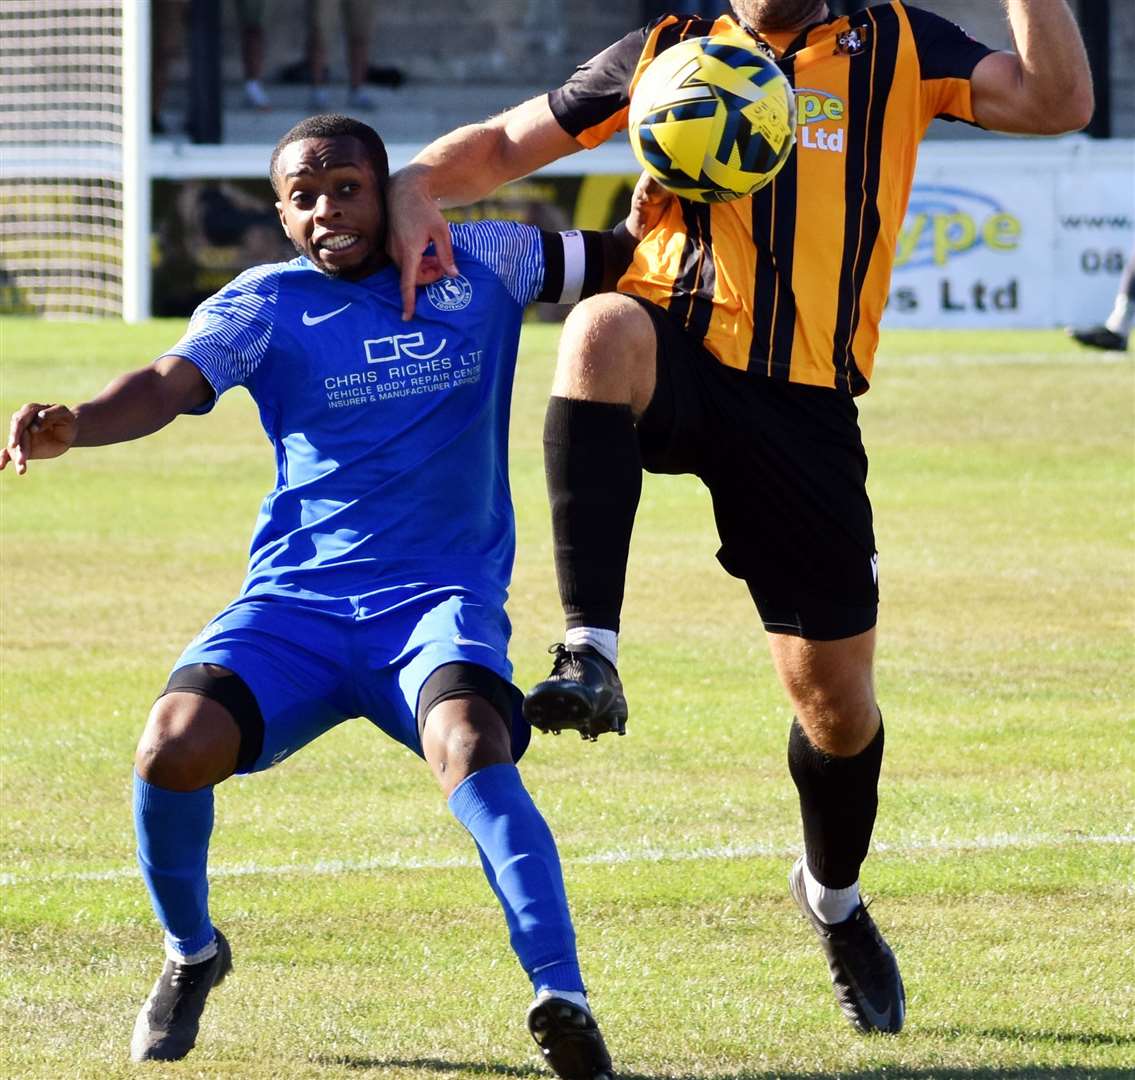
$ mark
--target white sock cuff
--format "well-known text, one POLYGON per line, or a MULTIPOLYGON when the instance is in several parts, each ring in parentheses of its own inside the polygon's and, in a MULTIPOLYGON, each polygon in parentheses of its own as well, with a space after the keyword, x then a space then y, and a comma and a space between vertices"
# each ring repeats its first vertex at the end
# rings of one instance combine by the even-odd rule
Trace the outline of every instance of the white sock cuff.
POLYGON ((618 640, 618 635, 616 631, 608 629, 588 627, 574 627, 565 631, 564 643, 569 649, 585 645, 592 647, 608 660, 613 666, 617 666, 618 640))
POLYGON ((847 887, 841 888, 826 887, 814 878, 805 860, 803 869, 806 896, 810 907, 819 919, 829 925, 845 921, 855 912, 860 902, 860 893, 858 881, 847 887))

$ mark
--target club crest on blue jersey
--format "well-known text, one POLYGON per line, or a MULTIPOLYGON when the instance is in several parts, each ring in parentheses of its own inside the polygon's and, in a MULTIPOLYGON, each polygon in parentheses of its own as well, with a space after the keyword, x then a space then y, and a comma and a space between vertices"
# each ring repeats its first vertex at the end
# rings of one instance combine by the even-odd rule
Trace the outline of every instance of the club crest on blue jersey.
POLYGON ((426 294, 430 304, 439 310, 449 312, 463 309, 468 306, 472 299, 473 291, 472 286, 468 279, 459 274, 453 277, 447 277, 426 286, 426 294))

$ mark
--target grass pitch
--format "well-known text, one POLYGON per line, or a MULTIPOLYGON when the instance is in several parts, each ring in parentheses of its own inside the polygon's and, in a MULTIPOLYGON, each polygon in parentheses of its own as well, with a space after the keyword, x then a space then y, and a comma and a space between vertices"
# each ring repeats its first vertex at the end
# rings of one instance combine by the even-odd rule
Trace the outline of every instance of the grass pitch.
MULTIPOLYGON (((1135 1076, 1135 543, 1135 409, 1131 359, 1077 351, 1056 333, 885 333, 873 390, 861 402, 882 570, 878 685, 889 731, 875 850, 863 877, 879 924, 896 948, 909 991, 908 1031, 894 1039, 856 1037, 836 1011, 819 948, 787 897, 785 875, 800 840, 795 795, 784 764, 788 718, 746 590, 719 570, 707 496, 693 477, 648 477, 632 552, 621 667, 631 706, 630 735, 589 744, 537 736, 522 768, 559 841, 592 999, 624 1079, 809 1080, 816 1078, 1130 1078, 1135 1076)), ((208 418, 183 418, 151 440, 34 463, 27 477, 1 476, 3 602, 0 1076, 41 1078, 138 1076, 125 1057, 132 1020, 160 965, 159 935, 132 860, 129 758, 149 706, 182 646, 238 589, 258 501, 272 480, 272 459, 248 399, 235 392, 208 418)), ((142 1069, 149 1076, 451 1078, 545 1076, 521 1021, 530 994, 465 834, 450 818, 424 766, 362 721, 351 721, 275 771, 220 786, 212 856, 214 916, 234 943, 235 973, 209 1002, 198 1047, 183 1064, 142 1069)), ((539 441, 557 329, 533 324, 525 332, 512 427, 519 549, 511 606, 517 679, 523 686, 546 673, 545 646, 559 636, 539 441)), ((76 326, 2 320, 3 414, 28 399, 79 401, 177 340, 181 323, 76 326)))

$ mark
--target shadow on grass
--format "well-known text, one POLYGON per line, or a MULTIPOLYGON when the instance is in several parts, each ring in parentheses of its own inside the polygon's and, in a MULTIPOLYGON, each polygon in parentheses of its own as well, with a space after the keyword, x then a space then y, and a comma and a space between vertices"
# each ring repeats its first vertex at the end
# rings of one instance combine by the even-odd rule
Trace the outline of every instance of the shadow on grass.
MULTIPOLYGON (((795 1072, 743 1071, 710 1074, 692 1073, 658 1075, 619 1071, 616 1080, 1132 1080, 1132 1069, 1125 1067, 1053 1066, 1024 1065, 1012 1067, 966 1068, 904 1068, 890 1065, 845 1072, 795 1072)), ((552 1073, 537 1067, 518 1067, 498 1063, 449 1061, 431 1058, 404 1059, 372 1057, 336 1056, 321 1059, 323 1064, 362 1070, 401 1068, 436 1072, 440 1075, 459 1073, 474 1076, 501 1076, 550 1080, 552 1073)), ((1098 1045, 1126 1043, 1134 1040, 1101 1034, 1079 1036, 1052 1034, 1057 1041, 1098 1045)), ((973 1034, 1016 1041, 1027 1035, 1031 1039, 1035 1037, 1032 1033, 993 1030, 973 1034)))

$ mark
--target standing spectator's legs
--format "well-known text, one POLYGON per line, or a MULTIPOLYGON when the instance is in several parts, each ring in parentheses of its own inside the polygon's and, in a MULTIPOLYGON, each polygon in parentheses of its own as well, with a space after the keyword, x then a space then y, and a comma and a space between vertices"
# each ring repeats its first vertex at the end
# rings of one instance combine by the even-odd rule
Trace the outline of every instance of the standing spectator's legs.
MULTIPOLYGON (((346 53, 349 90, 347 102, 349 107, 356 109, 371 109, 375 104, 364 89, 370 53, 370 43, 376 11, 375 0, 341 0, 339 7, 346 53)), ((314 108, 327 109, 329 102, 327 87, 328 75, 328 42, 333 39, 336 8, 335 0, 307 0, 308 48, 308 63, 312 90, 311 103, 314 108)))
POLYGON ((236 0, 241 31, 241 49, 244 79, 244 94, 246 103, 253 108, 267 110, 271 105, 261 83, 264 66, 264 16, 265 0, 236 0))
POLYGON ((334 0, 307 0, 306 6, 307 24, 307 54, 310 84, 312 88, 310 103, 313 108, 326 110, 329 100, 326 85, 328 72, 327 44, 334 19, 334 0))
POLYGON ((356 109, 374 109, 374 101, 364 88, 370 57, 370 45, 375 22, 376 0, 342 0, 342 10, 348 69, 349 90, 348 105, 356 109))
POLYGON ((151 28, 151 131, 155 134, 164 134, 166 130, 161 114, 168 83, 168 73, 181 44, 184 30, 187 7, 185 0, 155 0, 152 11, 151 28))

